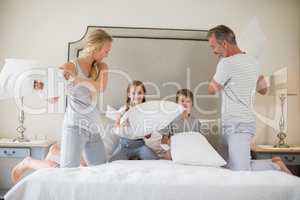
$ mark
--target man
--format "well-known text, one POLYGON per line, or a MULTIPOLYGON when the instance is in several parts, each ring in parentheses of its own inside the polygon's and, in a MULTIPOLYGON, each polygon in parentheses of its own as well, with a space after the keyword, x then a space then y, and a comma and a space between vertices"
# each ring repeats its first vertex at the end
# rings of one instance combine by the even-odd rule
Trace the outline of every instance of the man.
POLYGON ((257 61, 246 53, 241 51, 237 44, 234 32, 228 26, 220 25, 208 31, 207 37, 212 50, 220 59, 215 74, 208 87, 208 94, 214 94, 219 91, 222 93, 222 129, 221 142, 223 149, 223 154, 224 158, 227 162, 227 168, 234 170, 280 170, 291 173, 279 157, 275 157, 270 160, 251 160, 250 151, 251 140, 256 130, 256 119, 254 109, 255 91, 263 95, 267 93, 267 85, 263 76, 259 76, 260 68, 257 61))

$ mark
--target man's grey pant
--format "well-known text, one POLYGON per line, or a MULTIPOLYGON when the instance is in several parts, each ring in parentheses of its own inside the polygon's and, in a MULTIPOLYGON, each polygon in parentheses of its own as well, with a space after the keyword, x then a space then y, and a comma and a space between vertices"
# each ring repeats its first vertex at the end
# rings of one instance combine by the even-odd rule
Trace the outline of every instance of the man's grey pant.
POLYGON ((256 130, 256 126, 255 122, 243 123, 245 122, 223 122, 222 127, 222 131, 220 140, 221 148, 221 152, 220 152, 227 163, 227 168, 234 170, 247 170, 251 171, 274 170, 279 170, 280 168, 269 159, 267 160, 251 160, 250 150, 251 141, 253 137, 256 130))
POLYGON ((107 162, 104 144, 100 134, 92 133, 88 131, 77 126, 64 126, 63 129, 61 145, 61 158, 60 163, 61 167, 79 167, 82 154, 88 165, 97 165, 102 164, 107 162))

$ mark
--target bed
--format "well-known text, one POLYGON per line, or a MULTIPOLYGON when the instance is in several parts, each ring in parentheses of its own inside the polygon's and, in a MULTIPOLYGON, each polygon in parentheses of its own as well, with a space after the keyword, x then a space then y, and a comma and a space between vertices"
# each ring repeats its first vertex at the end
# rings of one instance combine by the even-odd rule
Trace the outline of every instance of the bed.
POLYGON ((46 169, 37 171, 22 180, 9 191, 4 198, 7 200, 61 200, 67 199, 71 200, 117 200, 121 199, 126 200, 139 200, 143 199, 160 200, 184 200, 182 199, 197 200, 201 199, 208 200, 216 200, 220 199, 225 200, 296 200, 300 199, 300 179, 296 177, 277 171, 251 172, 244 171, 236 172, 221 168, 198 166, 191 166, 176 164, 171 161, 162 160, 150 161, 132 160, 130 161, 117 161, 99 166, 82 168, 58 169, 46 169))

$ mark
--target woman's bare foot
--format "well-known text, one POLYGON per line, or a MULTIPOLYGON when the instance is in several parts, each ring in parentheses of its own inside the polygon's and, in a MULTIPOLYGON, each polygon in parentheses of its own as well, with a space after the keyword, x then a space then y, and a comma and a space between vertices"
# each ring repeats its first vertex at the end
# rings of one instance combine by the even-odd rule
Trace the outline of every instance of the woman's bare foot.
POLYGON ((284 163, 280 157, 273 157, 272 160, 272 162, 278 165, 282 171, 283 171, 289 174, 293 174, 291 172, 284 163))
POLYGON ((22 177, 28 168, 30 162, 32 158, 31 157, 27 157, 22 160, 24 161, 22 161, 16 165, 13 169, 11 173, 11 178, 14 184, 18 182, 22 177))

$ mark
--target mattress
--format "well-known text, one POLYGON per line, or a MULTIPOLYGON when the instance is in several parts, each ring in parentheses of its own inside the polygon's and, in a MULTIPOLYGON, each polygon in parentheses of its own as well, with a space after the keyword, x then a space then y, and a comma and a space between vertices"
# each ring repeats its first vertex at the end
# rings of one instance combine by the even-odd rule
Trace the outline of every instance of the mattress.
POLYGON ((91 200, 128 200, 139 200, 143 199, 148 200, 166 200, 170 199, 175 200, 198 200, 202 199, 207 200, 233 200, 237 199, 241 200, 296 200, 300 199, 300 178, 278 171, 262 171, 258 172, 244 171, 233 171, 222 168, 184 165, 176 164, 171 161, 161 160, 146 161, 136 160, 128 161, 116 161, 98 166, 77 168, 60 169, 54 168, 39 170, 24 178, 9 191, 4 198, 7 200, 74 200, 80 199, 91 200))

